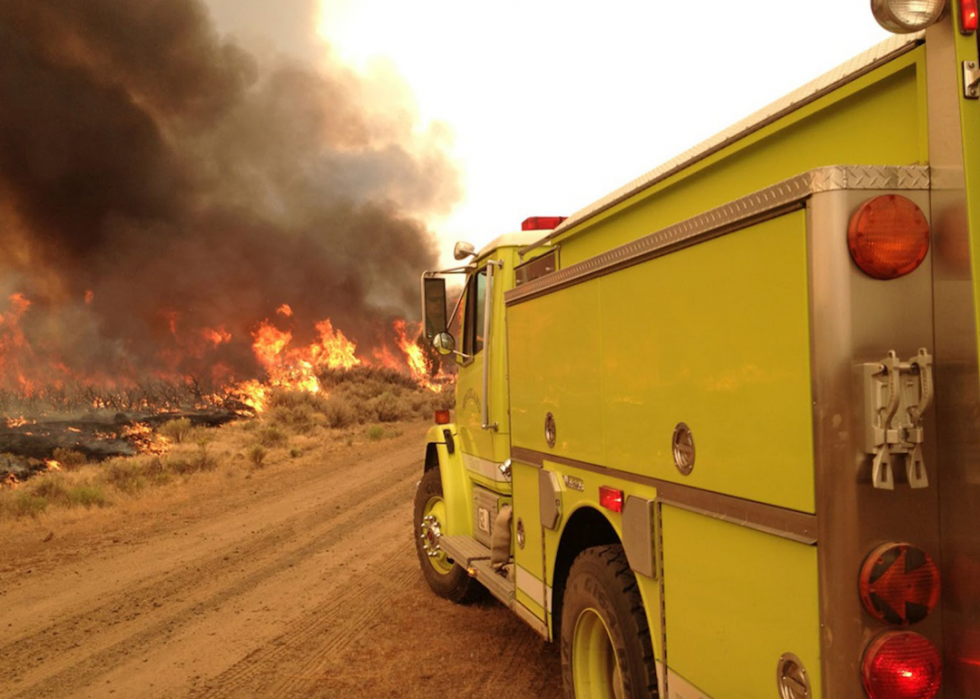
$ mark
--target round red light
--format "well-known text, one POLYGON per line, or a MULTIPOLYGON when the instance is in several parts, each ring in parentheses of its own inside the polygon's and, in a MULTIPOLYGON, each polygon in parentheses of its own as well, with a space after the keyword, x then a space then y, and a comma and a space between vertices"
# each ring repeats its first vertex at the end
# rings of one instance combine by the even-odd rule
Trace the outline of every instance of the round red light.
POLYGON ((922 263, 929 249, 929 226, 924 214, 916 204, 905 197, 897 195, 881 195, 865 201, 851 217, 848 232, 848 245, 852 258, 859 268, 871 277, 884 280, 893 279, 912 272, 922 263))
POLYGON ((896 631, 883 634, 874 640, 865 653, 862 665, 862 677, 865 690, 870 699, 932 699, 938 691, 942 678, 942 666, 938 651, 927 639, 917 633, 896 631))
POLYGON ((940 574, 937 566, 926 552, 908 543, 889 543, 878 547, 867 557, 861 569, 859 581, 860 595, 865 608, 870 614, 881 621, 898 625, 908 625, 922 620, 934 610, 940 595, 940 574))

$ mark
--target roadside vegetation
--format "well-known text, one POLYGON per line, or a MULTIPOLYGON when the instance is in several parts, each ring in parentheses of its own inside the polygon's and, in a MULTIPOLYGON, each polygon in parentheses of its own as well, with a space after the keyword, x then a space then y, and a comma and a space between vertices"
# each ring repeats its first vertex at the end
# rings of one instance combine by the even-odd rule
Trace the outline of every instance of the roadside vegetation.
POLYGON ((326 440, 345 448, 401 435, 399 423, 430 418, 434 410, 452 407, 451 385, 440 394, 421 388, 410 378, 392 370, 361 368, 345 371, 329 371, 320 376, 324 391, 318 394, 281 388, 272 390, 263 413, 215 428, 193 427, 187 418, 173 420, 157 427, 153 453, 89 463, 80 452, 59 448, 53 456, 51 469, 14 486, 0 487, 0 520, 39 519, 53 510, 107 508, 125 499, 139 498, 153 490, 194 477, 202 472, 265 469, 287 460, 298 459, 326 440))

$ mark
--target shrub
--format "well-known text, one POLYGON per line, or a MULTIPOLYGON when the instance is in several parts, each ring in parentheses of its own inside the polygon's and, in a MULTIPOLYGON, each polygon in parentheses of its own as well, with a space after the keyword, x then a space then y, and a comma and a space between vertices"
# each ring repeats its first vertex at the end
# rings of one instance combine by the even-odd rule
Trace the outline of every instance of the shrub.
POLYGON ((269 419, 273 424, 287 427, 298 433, 304 434, 310 432, 317 425, 316 413, 310 405, 299 405, 291 408, 282 406, 276 407, 271 410, 269 414, 269 419))
POLYGON ((84 454, 76 450, 59 447, 54 450, 52 456, 53 460, 57 461, 62 467, 68 470, 72 470, 88 462, 84 454))
POLYGON ((285 408, 289 410, 299 409, 323 413, 327 399, 319 393, 312 393, 308 391, 283 388, 276 388, 270 392, 267 403, 270 408, 285 408))
POLYGON ((68 504, 68 489, 65 485, 63 475, 59 473, 55 472, 36 477, 30 480, 24 489, 31 494, 44 499, 49 503, 68 504))
POLYGON ((383 427, 376 425, 369 427, 367 432, 367 436, 369 440, 373 441, 377 441, 383 438, 385 431, 383 427))
POLYGON ((30 517, 36 520, 46 509, 49 503, 45 498, 24 490, 20 490, 11 493, 7 496, 0 499, 0 515, 12 518, 30 517))
POLYGON ((264 447, 257 443, 250 448, 247 454, 249 460, 252 464, 254 468, 260 468, 262 467, 267 453, 264 447))
POLYGON ((96 483, 89 481, 72 483, 61 473, 55 472, 41 476, 31 480, 24 489, 29 495, 43 499, 47 504, 68 507, 82 506, 87 507, 108 505, 108 501, 101 487, 96 483))
POLYGON ((356 423, 358 419, 357 411, 344 399, 340 397, 333 397, 326 403, 324 413, 328 426, 332 428, 342 428, 347 427, 356 423))
POLYGON ((210 453, 207 441, 201 441, 198 445, 197 462, 199 471, 211 471, 217 468, 218 464, 218 460, 210 453))
POLYGON ((170 455, 165 464, 166 468, 176 473, 183 475, 187 475, 202 471, 209 471, 213 470, 217 467, 218 462, 210 453, 206 442, 203 442, 198 445, 197 451, 191 454, 183 453, 170 455))
POLYGON ((106 464, 103 468, 102 476, 106 482, 120 491, 129 494, 134 494, 142 490, 146 485, 145 468, 139 460, 118 459, 106 464))
POLYGON ((301 457, 303 453, 301 449, 295 448, 291 448, 289 454, 291 458, 296 458, 301 457))
POLYGON ((103 491, 99 486, 93 483, 80 483, 67 490, 67 504, 70 506, 82 506, 88 508, 95 506, 104 507, 110 504, 103 491))
POLYGON ((408 416, 410 412, 407 408, 407 403, 397 397, 392 391, 386 391, 372 401, 372 406, 375 413, 375 418, 381 422, 395 422, 408 416))
POLYGON ((265 447, 272 448, 284 446, 288 443, 288 437, 280 430, 276 427, 269 426, 260 430, 258 434, 258 440, 261 445, 265 447))
POLYGON ((186 417, 181 418, 169 421, 160 426, 158 433, 176 443, 179 444, 185 441, 192 427, 191 420, 186 417))

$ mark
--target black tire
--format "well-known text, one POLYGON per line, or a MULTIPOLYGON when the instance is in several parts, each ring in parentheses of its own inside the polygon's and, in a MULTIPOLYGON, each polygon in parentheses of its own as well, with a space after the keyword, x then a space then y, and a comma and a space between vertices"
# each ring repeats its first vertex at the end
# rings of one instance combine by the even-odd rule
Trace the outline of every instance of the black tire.
POLYGON ((658 696, 658 685, 649 628, 635 576, 629 566, 622 545, 607 545, 586 549, 576 557, 570 570, 562 604, 560 640, 563 684, 565 699, 591 699, 610 696, 625 699, 650 699, 658 696))
POLYGON ((444 522, 439 522, 439 504, 444 500, 440 470, 436 467, 426 471, 418 485, 415 496, 413 526, 415 545, 423 575, 429 586, 437 595, 458 603, 474 601, 482 596, 483 587, 471 577, 463 567, 446 557, 444 553, 436 556, 430 556, 429 552, 438 541, 438 536, 430 536, 430 529, 433 521, 444 526, 444 522), (427 514, 431 519, 426 523, 427 514))

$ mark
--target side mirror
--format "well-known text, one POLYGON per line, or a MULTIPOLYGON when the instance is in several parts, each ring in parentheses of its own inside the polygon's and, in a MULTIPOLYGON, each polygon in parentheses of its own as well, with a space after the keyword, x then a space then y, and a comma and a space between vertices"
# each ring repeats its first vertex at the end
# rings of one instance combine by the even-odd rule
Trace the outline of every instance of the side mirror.
POLYGON ((432 345, 440 355, 450 355, 454 353, 455 349, 455 339, 449 332, 442 332, 432 337, 432 345))
POLYGON ((423 277, 422 282, 423 303, 422 308, 425 338, 435 346, 435 338, 442 334, 447 334, 448 326, 446 292, 446 282, 444 278, 438 277, 423 277))
POLYGON ((454 249, 454 258, 459 261, 465 260, 468 257, 475 255, 475 247, 471 243, 460 241, 455 244, 454 249))

